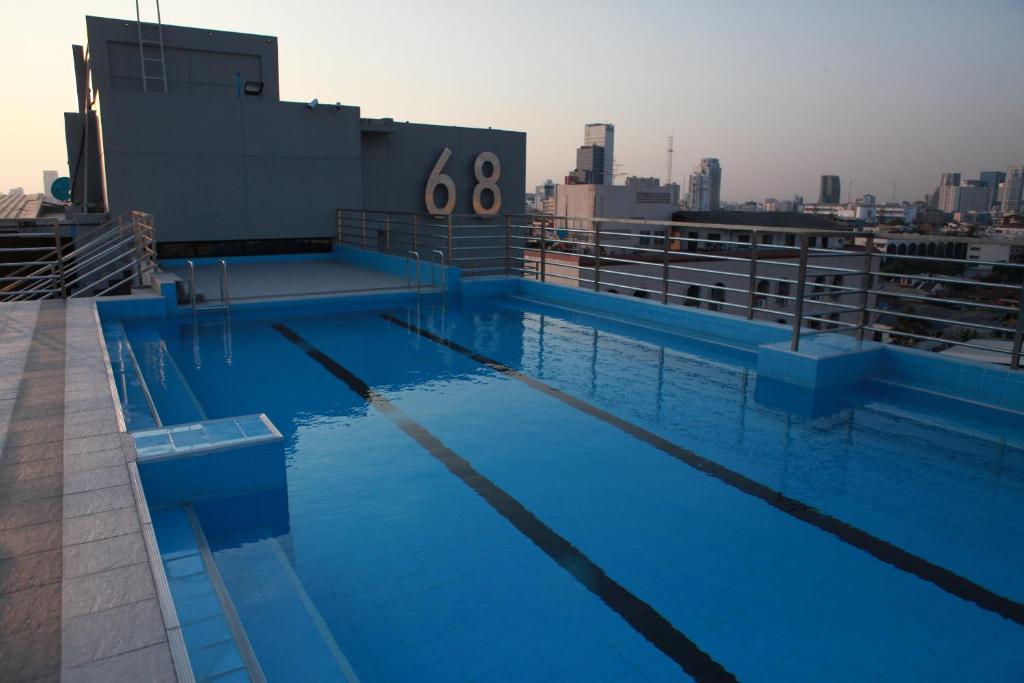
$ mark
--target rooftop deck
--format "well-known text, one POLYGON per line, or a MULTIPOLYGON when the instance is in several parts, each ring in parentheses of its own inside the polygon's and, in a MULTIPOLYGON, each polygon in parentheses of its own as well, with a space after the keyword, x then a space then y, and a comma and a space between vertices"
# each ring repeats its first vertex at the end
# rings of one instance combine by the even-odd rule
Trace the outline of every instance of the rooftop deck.
MULTIPOLYGON (((234 300, 304 297, 332 294, 405 289, 407 285, 406 279, 380 271, 331 260, 319 260, 315 258, 268 262, 232 262, 229 267, 230 297, 234 300)), ((221 297, 220 287, 221 269, 219 263, 204 262, 195 264, 196 293, 204 301, 219 301, 221 297)), ((170 265, 164 265, 165 270, 188 282, 188 268, 184 263, 174 262, 170 265)))
POLYGON ((183 643, 175 628, 173 604, 160 598, 152 567, 160 565, 135 466, 135 450, 119 416, 92 300, 0 303, 0 578, 0 680, 112 681, 117 680, 173 681, 190 679, 185 658, 184 676, 176 675, 171 642, 183 643))

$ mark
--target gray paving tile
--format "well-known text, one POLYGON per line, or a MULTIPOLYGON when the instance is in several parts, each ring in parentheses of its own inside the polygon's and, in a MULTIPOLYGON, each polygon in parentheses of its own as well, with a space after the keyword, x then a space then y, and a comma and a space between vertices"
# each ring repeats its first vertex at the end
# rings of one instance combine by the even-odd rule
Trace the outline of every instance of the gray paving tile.
POLYGON ((127 469, 125 463, 121 463, 111 467, 64 473, 64 494, 68 495, 85 491, 90 491, 129 484, 127 469))
POLYGON ((59 459, 63 454, 63 443, 52 442, 54 443, 36 444, 28 446, 14 447, 4 447, 0 454, 0 464, 9 464, 20 462, 50 458, 55 458, 59 459))
POLYGON ((74 472, 81 472, 89 470, 110 467, 125 463, 125 456, 123 452, 120 448, 101 451, 86 453, 65 458, 63 463, 64 471, 69 473, 74 472))
POLYGON ((104 435, 65 439, 64 445, 64 455, 77 455, 85 453, 107 450, 120 447, 121 441, 119 434, 106 434, 104 435))
POLYGON ((63 522, 58 521, 32 526, 24 526, 9 530, 3 532, 3 540, 0 544, 0 560, 27 554, 40 552, 61 547, 63 522))
POLYGON ((64 434, 65 438, 77 438, 101 435, 119 432, 119 426, 111 409, 110 415, 97 420, 86 422, 77 422, 64 425, 64 434))
POLYGON ((61 634, 58 626, 25 631, 0 638, 0 680, 16 682, 25 681, 34 681, 49 676, 59 675, 61 660, 61 634))
POLYGON ((85 411, 90 411, 113 406, 113 398, 109 393, 100 398, 93 398, 65 400, 63 404, 63 408, 66 414, 70 414, 85 411))
POLYGON ((63 549, 63 566, 65 580, 84 575, 147 561, 145 544, 140 534, 128 534, 110 538, 68 546, 63 549))
POLYGON ((177 680, 167 643, 161 643, 80 666, 63 670, 61 678, 62 683, 103 683, 135 681, 149 683, 173 683, 177 680))
POLYGON ((68 414, 64 418, 64 422, 65 428, 70 425, 90 422, 102 419, 110 419, 116 423, 116 414, 111 401, 110 405, 105 406, 95 409, 68 414))
POLYGON ((23 501, 14 501, 0 500, 0 532, 5 532, 19 527, 36 525, 61 520, 61 498, 43 498, 43 499, 23 501))
POLYGON ((0 456, 0 483, 22 480, 30 480, 36 478, 58 476, 62 473, 64 465, 62 457, 42 457, 8 462, 7 458, 0 456))
POLYGON ((94 514, 122 508, 134 507, 134 497, 130 484, 125 484, 92 491, 88 491, 65 496, 63 502, 63 514, 65 519, 78 516, 94 514))
POLYGON ((59 496, 63 495, 63 476, 59 473, 54 475, 7 481, 0 481, 0 501, 15 503, 19 502, 59 496))
POLYGON ((62 553, 61 549, 53 549, 27 555, 21 555, 0 561, 0 577, 4 577, 0 585, 0 592, 7 593, 17 592, 55 582, 59 583, 61 579, 62 553))
POLYGON ((0 639, 24 631, 37 629, 59 623, 61 615, 61 583, 53 582, 48 584, 33 587, 13 593, 0 593, 0 639))
POLYGON ((62 667, 71 668, 159 643, 167 643, 158 603, 155 598, 73 618, 66 623, 62 631, 62 667))
POLYGON ((62 421, 58 421, 57 429, 40 427, 26 428, 12 420, 12 424, 8 429, 4 443, 5 447, 15 447, 56 442, 62 442, 63 436, 62 421))
POLYGON ((148 561, 67 579, 63 582, 62 607, 64 620, 67 621, 83 615, 117 607, 157 597, 148 561))
POLYGON ((64 520, 63 527, 64 541, 65 545, 71 545, 138 532, 140 528, 138 515, 134 508, 123 508, 95 514, 69 518, 64 520))

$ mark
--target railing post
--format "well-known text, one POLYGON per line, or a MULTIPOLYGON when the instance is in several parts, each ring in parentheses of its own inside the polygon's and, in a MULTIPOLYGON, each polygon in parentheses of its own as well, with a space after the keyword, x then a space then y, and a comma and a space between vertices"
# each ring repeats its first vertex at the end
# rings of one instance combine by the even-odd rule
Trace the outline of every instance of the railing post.
POLYGON ((53 226, 56 249, 56 259, 61 297, 66 299, 68 294, 67 290, 60 232, 60 226, 58 221, 54 221, 53 226))
POLYGON ((506 242, 505 271, 505 275, 508 276, 511 274, 511 216, 507 215, 505 218, 506 236, 505 240, 506 242))
POLYGON ((364 251, 366 248, 367 221, 367 216, 366 211, 361 211, 361 247, 364 251))
MULTIPOLYGON (((541 240, 540 253, 541 257, 540 262, 540 282, 545 282, 546 270, 546 229, 543 218, 541 220, 541 240)), ((552 218, 552 229, 554 229, 554 218, 552 218)))
POLYGON ((447 217, 447 261, 450 268, 455 260, 453 250, 453 226, 452 217, 449 213, 447 217))
POLYGON ((1024 341, 1024 284, 1022 284, 1018 295, 1019 299, 1018 303, 1017 320, 1012 347, 1010 367, 1015 370, 1020 369, 1020 363, 1022 347, 1022 341, 1024 341))
POLYGON ((595 292, 600 291, 600 222, 596 221, 594 224, 594 277, 593 288, 595 292))
POLYGON ((133 245, 135 253, 135 261, 134 266, 137 284, 141 287, 143 285, 142 274, 142 254, 143 256, 141 228, 136 212, 131 212, 131 226, 133 238, 133 245))
POLYGON ((669 300, 669 284, 670 252, 670 241, 669 237, 670 229, 667 225, 664 230, 663 249, 662 289, 662 304, 668 304, 669 300))
POLYGON ((804 294, 809 248, 807 233, 800 234, 800 252, 796 288, 796 297, 794 309, 793 328, 792 332, 791 347, 792 351, 798 351, 803 317, 804 294))
POLYGON ((748 302, 746 316, 748 320, 753 319, 755 305, 756 283, 757 269, 758 249, 757 240, 759 236, 757 231, 753 231, 751 235, 751 243, 748 284, 748 302))
POLYGON ((384 225, 385 247, 384 252, 389 254, 390 250, 390 215, 385 212, 384 221, 384 225))
POLYGON ((413 250, 417 250, 417 238, 418 220, 418 216, 414 214, 412 218, 412 246, 413 250))
POLYGON ((874 251, 874 234, 869 234, 866 239, 865 248, 865 255, 863 269, 861 299, 861 308, 858 321, 857 334, 859 340, 863 342, 865 335, 865 329, 868 323, 869 315, 870 290, 873 289, 872 263, 874 251))
POLYGON ((343 242, 342 233, 342 225, 343 221, 342 216, 342 211, 340 208, 336 210, 336 238, 337 246, 341 247, 343 242))

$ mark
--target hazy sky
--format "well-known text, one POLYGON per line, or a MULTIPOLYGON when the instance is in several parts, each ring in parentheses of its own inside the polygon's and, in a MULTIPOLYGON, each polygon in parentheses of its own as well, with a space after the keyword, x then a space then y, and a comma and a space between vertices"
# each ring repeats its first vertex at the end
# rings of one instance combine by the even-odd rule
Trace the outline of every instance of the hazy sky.
MULTIPOLYGON (((868 192, 889 200, 895 181, 897 198, 914 199, 933 188, 943 170, 961 171, 966 177, 1024 162, 1024 0, 885 2, 716 1, 458 2, 165 0, 162 4, 164 23, 278 35, 282 99, 335 101, 362 106, 363 116, 520 130, 528 134, 527 188, 550 177, 558 181, 573 167, 584 123, 596 121, 616 123, 616 159, 623 173, 665 177, 667 135, 674 135, 674 179, 681 181, 701 156, 718 156, 723 168, 723 199, 733 200, 800 195, 816 200, 818 177, 825 172, 842 176, 844 199, 851 180, 855 196, 868 192)), ((3 105, 0 109, 0 192, 19 185, 40 192, 44 167, 67 172, 62 113, 76 109, 70 44, 84 41, 84 14, 133 18, 135 5, 127 0, 15 2, 5 4, 0 56, 3 105)))

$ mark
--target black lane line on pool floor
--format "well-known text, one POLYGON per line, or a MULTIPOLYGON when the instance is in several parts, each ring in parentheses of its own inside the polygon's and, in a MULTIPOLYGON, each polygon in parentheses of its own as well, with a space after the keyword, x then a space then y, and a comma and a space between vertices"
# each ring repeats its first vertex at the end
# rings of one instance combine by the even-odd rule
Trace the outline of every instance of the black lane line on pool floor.
POLYGON ((736 681, 735 677, 676 628, 651 606, 611 578, 581 551, 545 524, 516 499, 474 469, 470 463, 446 446, 429 431, 343 366, 313 346, 294 331, 281 323, 272 327, 347 386, 419 444, 559 565, 618 614, 641 635, 674 661, 688 674, 699 681, 736 681))
POLYGON ((793 517, 824 531, 888 564, 928 582, 953 595, 1024 626, 1024 604, 1000 595, 949 570, 926 560, 850 524, 820 511, 808 504, 784 494, 663 438, 643 428, 461 345, 431 332, 388 315, 382 315, 384 319, 470 358, 587 414, 603 421, 668 454, 694 469, 713 477, 742 492, 752 496, 793 517))

